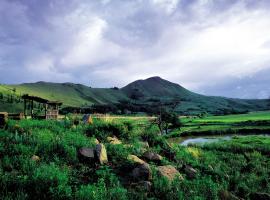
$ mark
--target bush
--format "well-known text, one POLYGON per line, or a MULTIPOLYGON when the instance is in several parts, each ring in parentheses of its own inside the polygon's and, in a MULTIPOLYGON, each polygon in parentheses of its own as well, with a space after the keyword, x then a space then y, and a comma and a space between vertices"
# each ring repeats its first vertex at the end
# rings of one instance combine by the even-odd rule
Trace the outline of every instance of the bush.
POLYGON ((93 124, 88 126, 87 130, 86 128, 86 133, 87 135, 92 137, 92 136, 97 138, 98 140, 103 141, 109 136, 115 136, 121 139, 130 139, 131 137, 131 133, 132 127, 130 123, 120 123, 110 122, 106 122, 99 120, 93 124))
POLYGON ((39 198, 44 199, 56 197, 56 198, 61 199, 70 198, 71 196, 71 188, 68 184, 69 179, 68 177, 68 173, 67 169, 63 168, 61 169, 53 163, 52 163, 48 165, 42 165, 36 169, 33 173, 32 180, 32 186, 34 194, 38 196, 39 198))
POLYGON ((75 198, 81 200, 109 200, 107 199, 114 200, 124 200, 128 199, 127 196, 127 190, 120 186, 119 182, 115 175, 110 172, 110 170, 106 169, 102 169, 97 172, 100 176, 100 177, 97 183, 92 185, 81 186, 76 192, 75 194, 75 198))

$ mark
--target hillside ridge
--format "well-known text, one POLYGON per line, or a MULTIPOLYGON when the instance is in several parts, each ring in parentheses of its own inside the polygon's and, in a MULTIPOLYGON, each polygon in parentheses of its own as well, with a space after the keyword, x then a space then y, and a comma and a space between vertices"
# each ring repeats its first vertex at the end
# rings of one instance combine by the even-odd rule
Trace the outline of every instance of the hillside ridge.
MULTIPOLYGON (((127 101, 133 101, 133 98, 136 97, 136 103, 143 105, 150 106, 153 99, 158 99, 165 102, 177 98, 181 100, 181 104, 177 107, 176 111, 183 113, 207 112, 216 114, 234 111, 239 112, 253 111, 266 110, 268 106, 267 100, 238 99, 213 96, 206 96, 192 92, 176 83, 173 83, 158 76, 154 76, 146 79, 137 80, 128 84, 120 89, 116 87, 112 88, 92 88, 83 84, 66 82, 64 83, 56 83, 40 81, 35 83, 26 83, 15 85, 0 85, 0 92, 6 94, 15 92, 18 95, 26 94, 38 96, 52 100, 63 101, 64 106, 77 107, 90 106, 94 104, 116 104, 124 100, 127 101)), ((1 112, 6 107, 3 102, 0 106, 1 112)))

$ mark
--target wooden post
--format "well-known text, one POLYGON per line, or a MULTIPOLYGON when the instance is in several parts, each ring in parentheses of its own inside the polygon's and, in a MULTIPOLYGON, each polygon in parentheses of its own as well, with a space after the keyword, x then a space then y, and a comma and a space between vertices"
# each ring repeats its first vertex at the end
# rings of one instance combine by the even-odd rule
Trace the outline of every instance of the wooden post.
POLYGON ((24 99, 24 116, 26 120, 27 118, 27 114, 26 111, 27 113, 26 108, 27 110, 26 105, 26 99, 24 99))
POLYGON ((33 105, 33 100, 31 100, 31 117, 33 120, 33 111, 34 113, 33 108, 34 110, 33 105))

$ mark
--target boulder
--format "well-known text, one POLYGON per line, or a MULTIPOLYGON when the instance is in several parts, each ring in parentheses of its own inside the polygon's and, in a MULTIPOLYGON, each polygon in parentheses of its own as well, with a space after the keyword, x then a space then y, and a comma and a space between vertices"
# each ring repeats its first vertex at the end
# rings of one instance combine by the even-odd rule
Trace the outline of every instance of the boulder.
POLYGON ((134 168, 132 172, 132 176, 135 181, 148 181, 152 179, 152 171, 150 167, 147 163, 143 163, 145 164, 141 164, 134 168))
POLYGON ((32 160, 36 162, 40 161, 40 157, 36 155, 34 155, 31 157, 31 161, 32 160))
POLYGON ((270 200, 270 194, 269 193, 265 193, 255 192, 257 193, 253 193, 249 195, 250 199, 253 200, 270 200))
POLYGON ((197 173, 197 170, 196 170, 190 166, 186 165, 184 169, 185 172, 188 178, 192 179, 196 177, 197 173))
POLYGON ((78 156, 81 161, 89 162, 94 161, 95 156, 94 155, 94 150, 93 148, 83 147, 81 148, 80 148, 78 152, 78 156))
POLYGON ((114 145, 118 144, 122 144, 122 143, 119 139, 114 136, 115 137, 107 137, 107 141, 111 144, 116 144, 114 145))
POLYGON ((157 169, 158 173, 160 176, 165 177, 170 181, 174 180, 176 178, 180 178, 178 179, 183 180, 183 177, 182 176, 176 168, 170 165, 166 165, 168 166, 158 166, 157 169))
POLYGON ((82 120, 84 123, 85 124, 93 124, 93 120, 90 114, 85 114, 82 118, 82 120))
POLYGON ((134 155, 128 155, 127 159, 133 163, 138 164, 143 164, 146 162, 142 160, 141 159, 134 155))
POLYGON ((96 157, 99 163, 100 164, 104 164, 108 163, 107 152, 105 146, 101 143, 99 144, 97 144, 95 150, 96 157))
POLYGON ((99 144, 100 143, 98 139, 95 138, 94 141, 95 144, 99 144))
POLYGON ((157 162, 161 162, 162 158, 163 157, 158 154, 153 152, 147 151, 143 154, 143 156, 144 158, 150 161, 157 162))

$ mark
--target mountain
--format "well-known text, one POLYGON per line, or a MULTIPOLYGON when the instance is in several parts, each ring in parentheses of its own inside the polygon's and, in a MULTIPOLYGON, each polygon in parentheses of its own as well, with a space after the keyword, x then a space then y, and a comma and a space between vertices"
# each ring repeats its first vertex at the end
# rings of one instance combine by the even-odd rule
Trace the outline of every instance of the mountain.
POLYGON ((176 110, 180 112, 196 113, 203 111, 216 114, 230 112, 239 112, 252 111, 263 110, 267 109, 267 100, 249 99, 250 100, 243 99, 227 98, 223 97, 209 96, 201 95, 190 91, 177 84, 170 82, 159 77, 153 77, 143 80, 138 80, 129 84, 121 89, 130 97, 135 91, 140 93, 143 97, 144 101, 150 100, 153 98, 158 98, 165 101, 171 99, 180 98, 181 102, 176 110))
MULTIPOLYGON (((135 102, 142 105, 150 106, 153 101, 158 99, 164 102, 168 102, 178 98, 182 101, 176 110, 183 113, 193 113, 206 112, 219 114, 223 113, 265 110, 267 109, 267 100, 252 100, 236 99, 202 95, 192 92, 177 84, 170 82, 159 77, 152 77, 144 80, 137 80, 120 89, 116 88, 92 88, 81 84, 67 83, 52 83, 46 82, 28 83, 16 85, 0 85, 0 92, 5 95, 12 94, 20 95, 22 94, 26 94, 38 96, 52 100, 58 100, 63 102, 64 106, 78 107, 87 106, 95 104, 114 104, 124 100, 135 102)), ((12 104, 12 106, 8 105, 5 100, 2 99, 0 105, 0 111, 5 111, 14 112, 23 107, 21 106, 12 104)))

